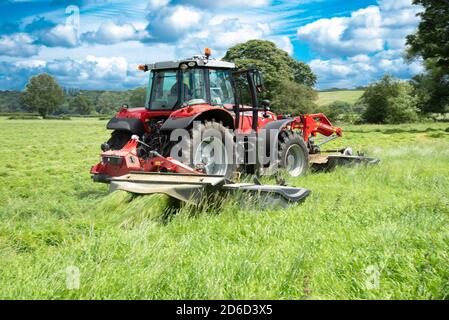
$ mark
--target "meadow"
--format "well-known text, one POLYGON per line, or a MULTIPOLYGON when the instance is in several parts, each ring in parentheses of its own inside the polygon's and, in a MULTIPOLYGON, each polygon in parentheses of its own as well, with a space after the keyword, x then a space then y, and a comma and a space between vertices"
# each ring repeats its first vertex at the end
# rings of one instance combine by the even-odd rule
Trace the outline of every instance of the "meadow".
POLYGON ((363 95, 364 91, 362 90, 339 90, 337 91, 324 91, 318 92, 318 99, 316 102, 318 106, 322 106, 327 105, 335 101, 340 101, 347 102, 353 104, 363 95))
POLYGON ((68 121, 42 120, 9 120, 0 117, 0 299, 204 299, 449 299, 449 123, 426 123, 389 126, 374 125, 344 126, 344 137, 333 146, 350 146, 382 159, 378 166, 341 168, 329 173, 312 173, 296 179, 289 179, 289 183, 311 189, 312 193, 304 202, 285 209, 258 211, 249 198, 243 203, 229 197, 222 205, 211 205, 200 210, 184 207, 167 215, 168 201, 164 196, 134 196, 121 192, 109 194, 106 185, 92 183, 88 169, 99 160, 99 146, 109 135, 104 121, 93 119, 75 119, 68 121), (79 272, 79 283, 68 285, 67 272, 79 272))

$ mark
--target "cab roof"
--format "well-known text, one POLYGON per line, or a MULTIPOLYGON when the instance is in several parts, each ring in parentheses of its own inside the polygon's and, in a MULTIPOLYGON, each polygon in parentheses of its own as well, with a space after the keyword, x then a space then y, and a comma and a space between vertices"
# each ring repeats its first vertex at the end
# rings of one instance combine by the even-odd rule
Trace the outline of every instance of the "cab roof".
POLYGON ((221 68, 228 69, 234 69, 236 68, 235 64, 230 62, 207 58, 207 57, 202 55, 198 55, 191 58, 181 60, 157 62, 152 64, 146 64, 147 70, 156 70, 171 69, 175 69, 179 68, 182 64, 186 64, 190 67, 198 66, 199 67, 221 68))

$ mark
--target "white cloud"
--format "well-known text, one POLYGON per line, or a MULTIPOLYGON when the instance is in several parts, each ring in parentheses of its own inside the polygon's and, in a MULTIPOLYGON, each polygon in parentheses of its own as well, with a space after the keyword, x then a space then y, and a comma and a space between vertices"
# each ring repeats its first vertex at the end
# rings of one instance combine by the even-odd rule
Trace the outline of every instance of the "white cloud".
POLYGON ((373 6, 358 10, 352 13, 350 17, 340 17, 329 19, 321 19, 299 28, 297 32, 299 39, 308 42, 314 50, 324 55, 334 56, 345 55, 352 55, 372 52, 382 50, 383 46, 381 23, 381 16, 379 7, 373 6))
POLYGON ((411 0, 399 0, 397 1, 383 0, 379 2, 379 6, 372 6, 352 12, 350 17, 340 17, 328 19, 321 19, 301 27, 297 31, 298 38, 310 44, 313 50, 326 57, 334 57, 343 55, 348 56, 367 53, 373 53, 381 51, 386 48, 391 49, 396 49, 403 48, 405 44, 404 38, 408 34, 413 33, 420 19, 415 14, 421 10, 419 6, 412 6, 411 0))
POLYGON ((98 57, 90 55, 83 60, 73 60, 69 58, 65 59, 54 60, 47 63, 46 69, 54 75, 63 79, 66 77, 84 81, 95 80, 102 80, 113 81, 126 79, 127 76, 128 66, 127 60, 123 57, 98 57))
POLYGON ((202 28, 201 31, 189 34, 179 41, 177 45, 177 51, 180 53, 179 58, 201 53, 204 47, 209 47, 213 49, 213 56, 218 57, 223 56, 226 50, 230 47, 238 43, 242 43, 252 39, 269 39, 280 45, 284 48, 291 51, 292 46, 287 37, 279 37, 271 36, 271 30, 268 24, 262 23, 249 24, 243 23, 238 19, 234 19, 218 20, 211 19, 206 27, 202 28))
POLYGON ((148 9, 150 10, 155 9, 159 9, 159 8, 167 6, 169 4, 170 0, 150 0, 148 4, 148 9))
POLYGON ((67 87, 87 89, 103 89, 120 90, 145 85, 148 77, 148 73, 137 72, 135 64, 131 64, 123 57, 99 57, 90 55, 83 59, 76 59, 66 58, 47 61, 37 60, 22 60, 14 62, 8 62, 0 61, 0 88, 5 89, 19 90, 23 89, 29 78, 40 73, 45 72, 52 74, 62 86, 67 87))
POLYGON ((46 61, 42 60, 24 60, 22 61, 18 61, 14 63, 14 65, 20 68, 29 68, 31 69, 42 68, 46 66, 46 61))
POLYGON ((186 30, 198 24, 200 21, 201 14, 197 10, 187 7, 179 6, 174 8, 173 12, 170 15, 166 17, 165 21, 173 28, 180 31, 182 30, 186 30))
POLYGON ((0 55, 16 57, 29 57, 38 54, 38 47, 33 44, 33 39, 28 34, 22 33, 17 33, 12 35, 4 35, 0 37, 0 55))
POLYGON ((378 53, 372 56, 366 55, 361 55, 345 58, 334 58, 325 60, 319 59, 314 59, 309 63, 313 71, 318 75, 319 81, 318 88, 330 88, 334 87, 345 88, 350 88, 367 84, 377 80, 385 74, 390 74, 402 79, 409 79, 410 77, 423 71, 422 63, 416 62, 408 64, 402 59, 402 50, 387 50, 378 53))
POLYGON ((378 0, 380 8, 386 11, 398 10, 406 8, 410 8, 411 2, 410 0, 378 0))
POLYGON ((217 0, 213 1, 207 0, 178 0, 177 3, 188 5, 196 6, 202 8, 214 9, 214 8, 237 7, 260 7, 269 5, 271 1, 269 0, 217 0))
POLYGON ((70 48, 79 45, 79 31, 75 25, 69 24, 59 24, 54 27, 48 31, 40 33, 38 43, 51 47, 66 47, 70 48))
POLYGON ((420 61, 408 65, 403 58, 403 53, 405 46, 405 37, 414 32, 419 21, 416 15, 422 9, 418 6, 413 6, 410 0, 379 0, 378 6, 371 6, 352 12, 349 17, 340 17, 328 19, 321 19, 298 28, 297 33, 299 39, 308 43, 313 51, 317 52, 320 56, 309 63, 318 76, 318 87, 324 88, 335 87, 352 87, 366 84, 376 80, 386 73, 400 78, 407 79, 423 70, 420 61))
POLYGON ((155 12, 150 12, 148 17, 149 23, 147 27, 151 37, 151 41, 156 42, 166 42, 164 43, 174 42, 185 37, 190 33, 200 30, 204 22, 203 17, 204 13, 201 11, 195 8, 184 6, 176 6, 172 7, 165 7, 155 12))
POLYGON ((101 24, 99 28, 94 32, 88 32, 82 35, 82 39, 92 43, 109 44, 113 44, 128 41, 142 41, 148 39, 149 35, 146 30, 138 29, 132 24, 128 23, 121 24, 116 24, 112 21, 108 21, 101 24))

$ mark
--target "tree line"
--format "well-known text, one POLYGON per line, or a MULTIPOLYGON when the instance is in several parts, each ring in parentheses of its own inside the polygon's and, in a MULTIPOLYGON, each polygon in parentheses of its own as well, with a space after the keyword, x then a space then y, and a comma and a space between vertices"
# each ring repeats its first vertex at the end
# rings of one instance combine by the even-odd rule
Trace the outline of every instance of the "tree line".
POLYGON ((45 117, 52 115, 110 115, 117 111, 122 104, 127 104, 131 107, 144 107, 146 96, 146 88, 141 87, 129 90, 119 91, 65 89, 58 84, 55 78, 48 74, 43 73, 31 78, 23 92, 13 91, 0 91, 0 113, 19 113, 28 112, 37 113, 45 117))

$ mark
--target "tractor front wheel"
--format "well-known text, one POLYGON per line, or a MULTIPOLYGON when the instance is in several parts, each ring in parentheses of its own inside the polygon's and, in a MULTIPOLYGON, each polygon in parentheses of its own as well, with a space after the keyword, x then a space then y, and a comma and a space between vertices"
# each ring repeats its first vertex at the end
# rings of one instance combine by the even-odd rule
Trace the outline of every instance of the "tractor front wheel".
POLYGON ((293 177, 297 177, 302 175, 308 170, 309 164, 309 159, 308 150, 306 145, 303 139, 299 134, 291 132, 285 132, 280 136, 279 145, 279 165, 281 169, 285 170, 287 174, 293 177))
POLYGON ((131 138, 131 132, 124 130, 117 130, 113 131, 110 138, 107 142, 108 145, 111 150, 118 150, 122 149, 125 145, 131 138))

